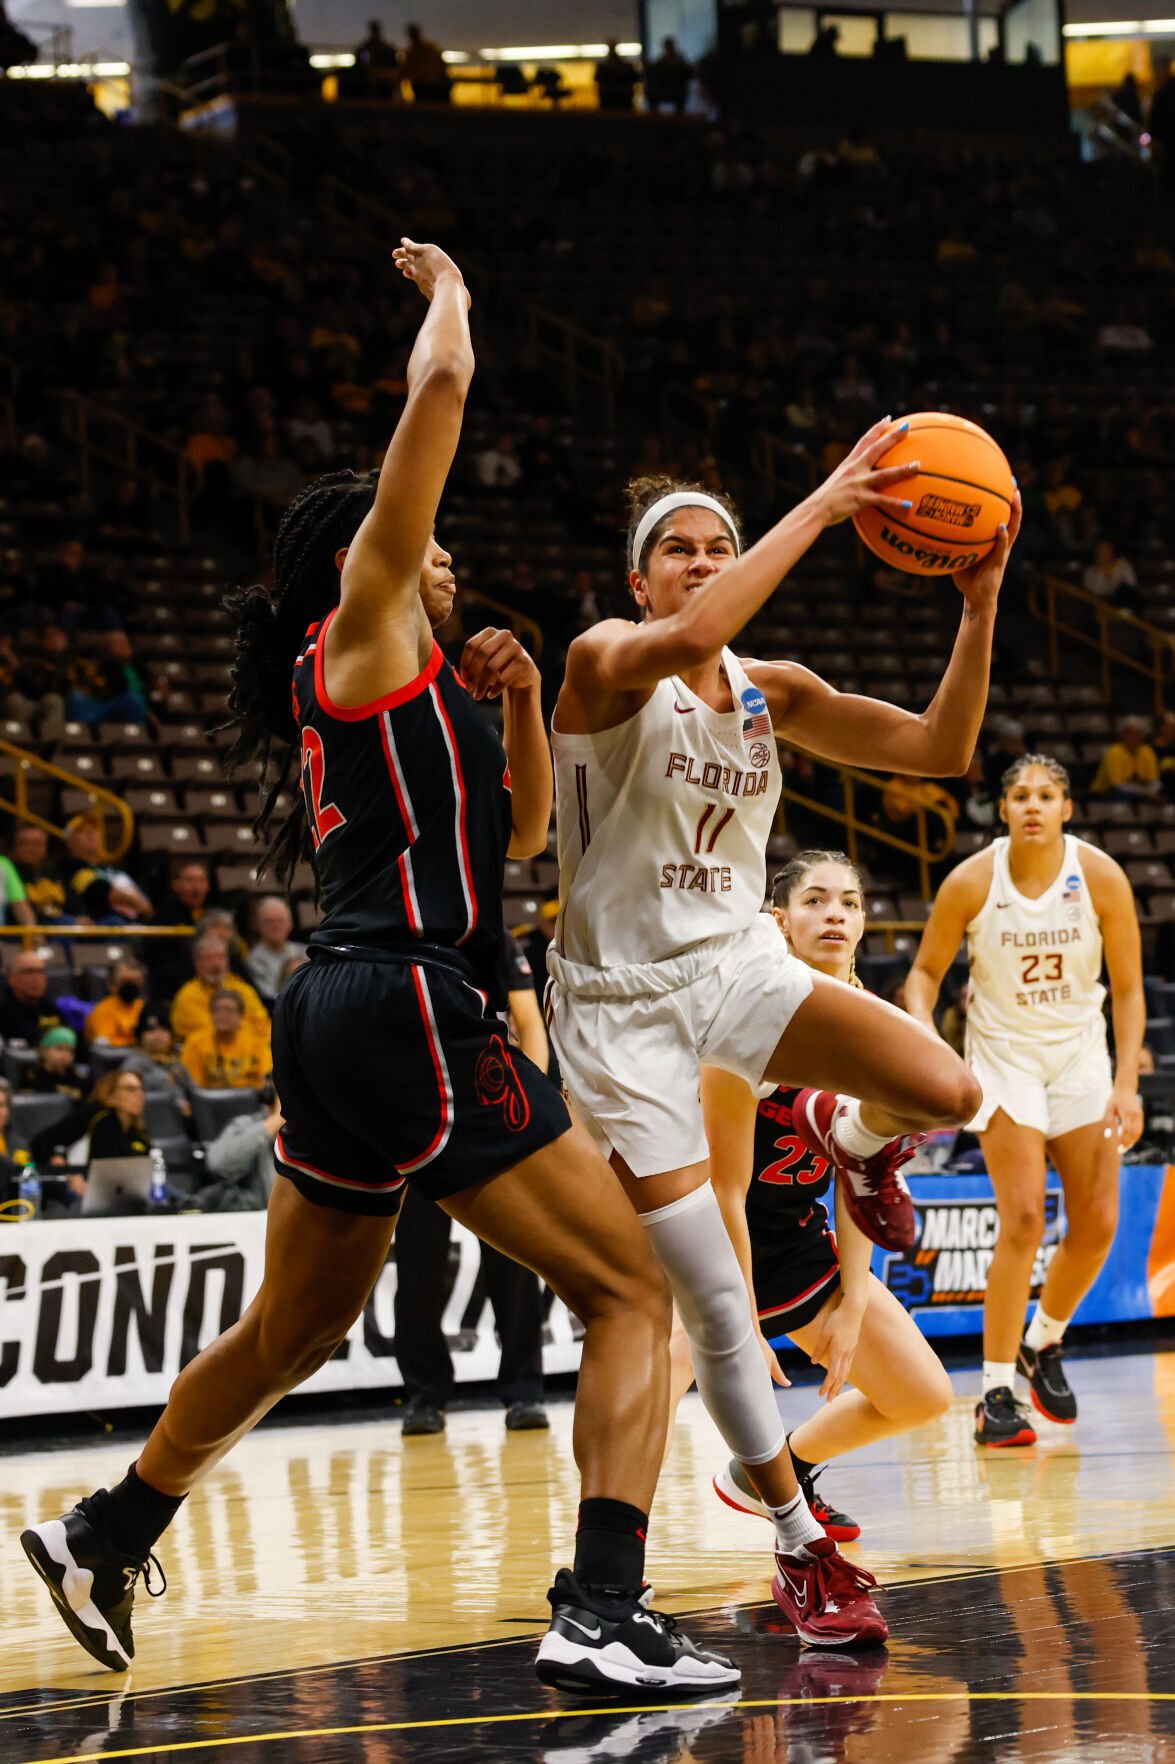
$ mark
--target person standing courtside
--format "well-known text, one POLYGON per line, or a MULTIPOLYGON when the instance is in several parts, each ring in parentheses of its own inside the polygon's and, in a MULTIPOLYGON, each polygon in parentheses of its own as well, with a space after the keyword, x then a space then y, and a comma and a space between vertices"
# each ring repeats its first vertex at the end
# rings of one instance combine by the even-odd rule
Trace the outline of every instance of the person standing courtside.
MULTIPOLYGON (((394 1304, 395 1352, 408 1400, 402 1429, 405 1436, 434 1435, 445 1430, 445 1413, 454 1389, 453 1360, 441 1323, 450 1291, 446 1278, 451 1230, 449 1216, 419 1193, 406 1197, 395 1237, 397 1280, 394 1304)), ((543 1403, 542 1345, 543 1311, 541 1288, 533 1272, 484 1243, 474 1296, 491 1304, 500 1347, 500 1363, 494 1385, 506 1409, 505 1426, 510 1431, 539 1430, 549 1425, 543 1403)), ((503 977, 510 1021, 520 1050, 543 1072, 549 1070, 549 1046, 529 963, 522 949, 508 936, 503 938, 503 977)))
POLYGON ((929 1029, 943 976, 966 935, 970 968, 966 1058, 983 1088, 983 1104, 969 1126, 979 1135, 1001 1222, 986 1283, 983 1388, 975 1413, 975 1443, 991 1448, 1033 1444, 1037 1435, 1014 1394, 1017 1369, 1027 1378, 1035 1408, 1053 1422, 1075 1422, 1078 1407, 1062 1365, 1062 1343, 1069 1322, 1106 1261, 1118 1223, 1119 1157, 1140 1137, 1143 1121, 1137 1078, 1146 1017, 1139 928, 1131 886, 1118 863, 1065 830, 1072 813, 1068 772, 1051 756, 1027 753, 1004 774, 999 810, 1008 833, 958 866, 940 887, 904 992, 908 1010, 929 1029), (1065 1196, 1066 1234, 1051 1260, 1037 1309, 1025 1331, 1032 1273, 1045 1228, 1046 1156, 1056 1166, 1065 1196), (1112 1073, 1103 1011, 1102 950, 1110 977, 1117 1069, 1112 1073))

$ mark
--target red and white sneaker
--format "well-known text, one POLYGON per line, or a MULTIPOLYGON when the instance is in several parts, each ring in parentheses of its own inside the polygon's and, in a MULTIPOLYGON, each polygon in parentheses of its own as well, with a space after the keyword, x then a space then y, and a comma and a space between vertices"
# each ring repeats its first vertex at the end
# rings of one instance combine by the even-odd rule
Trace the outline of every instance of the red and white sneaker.
MULTIPOLYGON (((712 1485, 720 1500, 735 1510, 773 1521, 772 1509, 757 1495, 744 1468, 738 1460, 733 1459, 713 1476, 712 1485)), ((860 1535, 861 1528, 850 1516, 834 1508, 813 1486, 817 1473, 798 1477, 800 1489, 810 1510, 827 1535, 837 1542, 855 1541, 860 1535)))
POLYGON ((911 1249, 916 1241, 916 1221, 911 1193, 901 1171, 925 1136, 916 1134, 896 1138, 866 1159, 845 1151, 836 1136, 836 1128, 848 1105, 832 1092, 804 1088, 797 1093, 792 1107, 792 1125, 797 1135, 811 1151, 833 1163, 840 1177, 849 1213, 860 1229, 879 1246, 896 1252, 911 1249))
POLYGON ((807 1545, 804 1557, 776 1552, 776 1570, 771 1591, 778 1607, 795 1628, 804 1643, 825 1649, 843 1647, 857 1649, 884 1645, 888 1637, 888 1626, 868 1591, 878 1583, 873 1575, 844 1559, 830 1538, 821 1538, 807 1545))

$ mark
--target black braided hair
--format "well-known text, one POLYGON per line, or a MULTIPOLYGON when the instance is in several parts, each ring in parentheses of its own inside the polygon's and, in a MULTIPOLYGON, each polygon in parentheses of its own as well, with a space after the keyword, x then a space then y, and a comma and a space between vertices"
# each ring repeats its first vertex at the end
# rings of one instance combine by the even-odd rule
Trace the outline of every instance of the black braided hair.
POLYGON ((226 595, 223 605, 236 622, 236 654, 228 703, 234 739, 224 759, 229 773, 250 762, 257 762, 262 803, 252 830, 259 840, 268 840, 257 874, 271 869, 279 880, 288 882, 298 861, 313 854, 302 791, 296 789, 293 807, 274 833, 271 822, 278 799, 296 774, 301 738, 294 712, 291 679, 293 666, 309 624, 322 620, 339 601, 340 581, 334 560, 338 551, 350 543, 375 499, 376 473, 356 474, 348 470, 324 474, 297 494, 282 517, 273 546, 273 589, 260 585, 238 588, 226 595))
POLYGON ((1063 764, 1051 756, 1040 753, 1027 753, 1016 758, 1003 773, 1000 783, 1000 797, 1005 796, 1015 785, 1024 771, 1035 766, 1046 771, 1052 780, 1060 789, 1064 798, 1069 799, 1071 792, 1071 783, 1069 773, 1063 764))

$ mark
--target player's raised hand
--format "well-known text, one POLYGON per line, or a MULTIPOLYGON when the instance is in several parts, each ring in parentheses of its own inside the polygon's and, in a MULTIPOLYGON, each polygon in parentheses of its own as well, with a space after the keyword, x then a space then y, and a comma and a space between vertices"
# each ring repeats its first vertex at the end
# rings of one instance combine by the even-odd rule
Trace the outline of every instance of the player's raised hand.
POLYGON ((848 455, 815 493, 826 525, 833 525, 851 517, 865 507, 877 506, 898 518, 913 505, 902 495, 901 486, 920 471, 920 462, 916 460, 900 466, 879 468, 877 462, 908 429, 908 424, 893 425, 887 416, 873 426, 856 444, 848 455))
MULTIPOLYGON (((446 277, 454 279, 464 287, 463 277, 459 268, 437 245, 427 243, 420 244, 404 237, 393 251, 394 263, 406 279, 416 284, 426 299, 431 302, 438 286, 446 277)), ((469 291, 465 288, 466 304, 470 303, 469 291)))
POLYGON ((979 612, 996 603, 1012 547, 1020 530, 1022 518, 1022 502, 1018 488, 1014 496, 1008 522, 1000 530, 992 550, 978 563, 954 575, 953 580, 964 596, 969 608, 979 612))
POLYGON ((460 668, 461 677, 475 699, 498 698, 507 689, 536 688, 541 684, 538 668, 533 658, 514 634, 508 630, 490 627, 483 630, 468 640, 462 653, 460 668))

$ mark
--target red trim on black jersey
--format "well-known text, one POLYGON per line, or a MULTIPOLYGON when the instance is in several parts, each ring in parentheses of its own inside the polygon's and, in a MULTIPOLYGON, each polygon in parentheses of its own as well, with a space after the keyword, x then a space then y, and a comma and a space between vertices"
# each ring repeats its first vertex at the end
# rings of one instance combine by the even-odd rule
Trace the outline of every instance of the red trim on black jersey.
POLYGON ((390 720, 385 713, 381 713, 379 723, 382 744, 389 773, 407 838, 407 848, 397 857, 397 867, 409 927, 415 937, 422 934, 423 923, 416 894, 410 849, 420 835, 414 810, 407 792, 407 783, 402 773, 390 720))
POLYGON ((400 1177, 388 1183, 377 1184, 367 1180, 358 1181, 333 1175, 306 1161, 291 1157, 285 1148, 280 1129, 275 1141, 275 1154, 278 1162, 308 1174, 329 1185, 379 1194, 395 1192, 404 1186, 406 1178, 400 1177))
POLYGON ((383 711, 393 709, 420 695, 433 683, 444 662, 443 652, 434 640, 432 652, 424 669, 405 685, 377 699, 356 707, 342 707, 332 701, 326 689, 324 677, 324 651, 327 632, 338 608, 334 608, 325 619, 314 651, 315 665, 315 690, 317 699, 324 712, 337 720, 348 722, 358 721, 383 711))
POLYGON ((396 1166, 400 1173, 406 1176, 417 1172, 438 1156, 448 1142, 455 1121, 455 1101, 450 1077, 434 1014, 426 975, 420 966, 412 964, 410 969, 438 1087, 440 1106, 440 1119, 436 1134, 424 1152, 414 1159, 396 1166))
POLYGON ((479 910, 468 846, 466 819, 467 799, 463 771, 461 766, 456 735, 439 691, 431 685, 430 694, 440 721, 450 762, 457 807, 456 822, 458 863, 467 910, 467 930, 457 939, 458 945, 465 943, 473 933, 478 923, 479 910))

